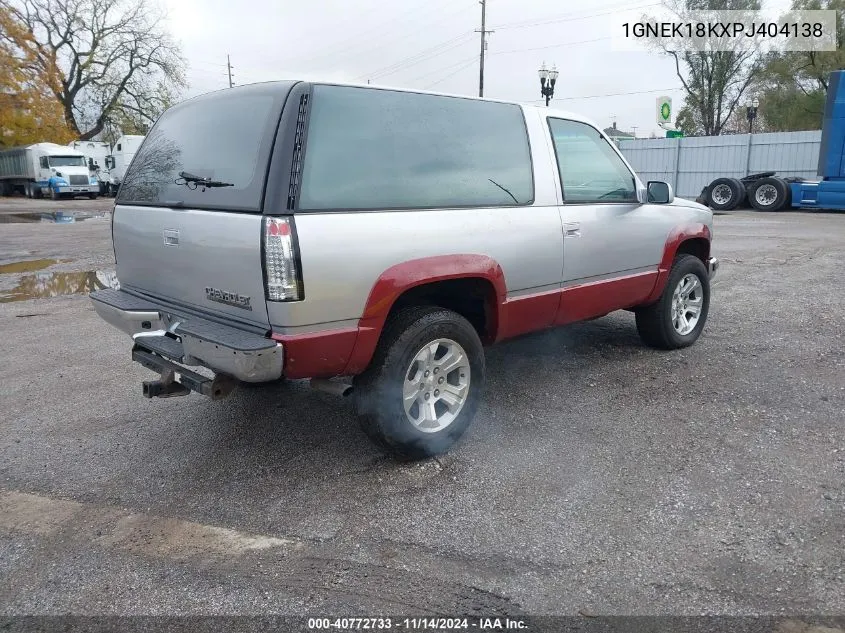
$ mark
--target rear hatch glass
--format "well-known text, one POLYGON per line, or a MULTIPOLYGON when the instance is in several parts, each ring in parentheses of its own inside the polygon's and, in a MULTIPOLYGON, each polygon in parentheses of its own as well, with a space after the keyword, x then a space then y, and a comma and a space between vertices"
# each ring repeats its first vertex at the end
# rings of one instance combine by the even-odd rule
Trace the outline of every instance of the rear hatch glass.
POLYGON ((170 109, 159 119, 136 154, 120 188, 116 203, 120 205, 143 205, 259 212, 267 171, 268 160, 284 100, 290 89, 292 82, 274 82, 212 93, 189 100, 170 109), (179 176, 180 172, 231 185, 208 188, 179 176))

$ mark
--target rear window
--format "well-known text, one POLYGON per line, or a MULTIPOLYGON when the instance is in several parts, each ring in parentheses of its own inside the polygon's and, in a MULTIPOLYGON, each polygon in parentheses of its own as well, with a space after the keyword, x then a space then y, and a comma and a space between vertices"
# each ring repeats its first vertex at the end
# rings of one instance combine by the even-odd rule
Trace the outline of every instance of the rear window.
POLYGON ((291 84, 282 82, 216 93, 193 99, 168 110, 157 122, 136 153, 120 187, 117 203, 234 210, 259 212, 267 170, 267 164, 282 106, 291 84), (204 187, 180 177, 181 172, 232 185, 224 187, 204 187))
POLYGON ((521 109, 516 105, 442 96, 374 89, 322 85, 315 87, 305 152, 299 208, 303 210, 340 209, 372 209, 524 205, 533 202, 533 180, 527 132, 521 109))

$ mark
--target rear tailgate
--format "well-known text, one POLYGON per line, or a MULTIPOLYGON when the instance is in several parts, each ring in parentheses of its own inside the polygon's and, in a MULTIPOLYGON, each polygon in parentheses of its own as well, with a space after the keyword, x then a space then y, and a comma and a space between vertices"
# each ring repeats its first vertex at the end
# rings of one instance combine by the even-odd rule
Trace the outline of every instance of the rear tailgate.
POLYGON ((168 110, 157 122, 137 152, 121 186, 113 217, 113 235, 118 278, 122 287, 177 304, 263 326, 269 325, 265 296, 262 257, 262 204, 270 157, 281 112, 293 82, 275 82, 222 91, 191 99, 168 110))
POLYGON ((117 260, 117 275, 122 287, 175 303, 196 307, 204 311, 228 316, 259 325, 268 325, 261 257, 261 215, 203 210, 175 210, 166 208, 117 205, 114 214, 114 243, 117 260))

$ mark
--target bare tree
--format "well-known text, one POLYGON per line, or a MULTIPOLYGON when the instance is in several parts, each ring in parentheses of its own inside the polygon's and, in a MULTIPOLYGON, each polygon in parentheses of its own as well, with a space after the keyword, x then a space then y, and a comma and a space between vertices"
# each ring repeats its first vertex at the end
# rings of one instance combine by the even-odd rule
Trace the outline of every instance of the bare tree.
MULTIPOLYGON (((706 50, 697 50, 692 46, 671 50, 662 46, 663 52, 674 58, 676 72, 686 94, 684 107, 679 111, 678 124, 688 134, 719 135, 732 116, 754 81, 761 64, 761 56, 757 48, 749 47, 747 42, 739 41, 706 50)), ((739 10, 751 13, 760 9, 760 0, 664 0, 664 6, 681 19, 693 11, 710 11, 739 10)))
POLYGON ((10 33, 0 33, 1 38, 25 52, 37 71, 50 72, 58 68, 58 81, 54 87, 55 95, 62 105, 67 123, 83 140, 90 139, 123 119, 149 126, 169 104, 184 84, 184 62, 180 49, 165 29, 163 12, 149 0, 0 0, 0 6, 26 30, 30 37, 17 39, 10 33))

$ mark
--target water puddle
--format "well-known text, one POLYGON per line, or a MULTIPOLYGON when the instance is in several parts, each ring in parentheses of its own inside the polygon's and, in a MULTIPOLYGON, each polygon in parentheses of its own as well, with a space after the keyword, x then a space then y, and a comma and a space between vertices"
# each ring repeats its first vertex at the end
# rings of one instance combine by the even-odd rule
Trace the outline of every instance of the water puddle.
MULTIPOLYGON (((61 261, 56 259, 37 259, 35 260, 26 260, 0 265, 0 274, 8 274, 32 272, 44 269, 61 261)), ((62 261, 69 261, 67 260, 61 260, 62 261)))
POLYGON ((84 272, 40 272, 23 276, 15 288, 8 290, 0 290, 0 303, 19 301, 40 298, 48 298, 62 295, 85 294, 96 290, 108 288, 120 288, 115 271, 86 271, 84 272))
POLYGON ((102 218, 106 217, 106 213, 69 212, 60 211, 55 212, 45 213, 32 212, 7 214, 0 214, 0 223, 44 223, 67 224, 84 221, 89 219, 102 218))

